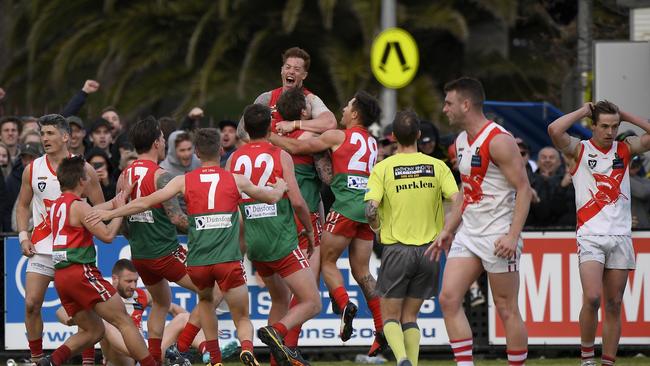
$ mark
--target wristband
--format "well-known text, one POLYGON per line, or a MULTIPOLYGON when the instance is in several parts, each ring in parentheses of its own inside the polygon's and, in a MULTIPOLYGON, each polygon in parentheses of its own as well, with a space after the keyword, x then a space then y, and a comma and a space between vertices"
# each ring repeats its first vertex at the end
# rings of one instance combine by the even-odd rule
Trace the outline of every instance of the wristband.
POLYGON ((25 240, 30 240, 29 235, 27 231, 21 231, 18 236, 19 238, 19 242, 23 242, 25 240))
POLYGON ((295 131, 296 127, 296 122, 294 119, 293 124, 293 128, 295 131))
POLYGON ((299 129, 302 130, 302 120, 300 120, 299 125, 299 129))

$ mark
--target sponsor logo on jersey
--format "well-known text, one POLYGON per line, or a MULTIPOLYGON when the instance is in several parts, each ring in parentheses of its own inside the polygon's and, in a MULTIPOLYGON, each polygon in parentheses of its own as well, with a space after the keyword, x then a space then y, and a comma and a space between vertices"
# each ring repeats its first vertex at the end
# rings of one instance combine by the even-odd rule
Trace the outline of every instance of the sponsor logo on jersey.
POLYGON ((588 164, 591 169, 594 169, 595 168, 597 164, 597 160, 593 159, 589 159, 591 160, 588 160, 588 164))
POLYGON ((398 193, 403 190, 413 189, 428 188, 434 188, 435 186, 433 182, 426 182, 422 180, 418 180, 418 181, 411 182, 404 184, 397 184, 396 187, 396 193, 398 193))
POLYGON ((45 177, 37 177, 38 180, 47 180, 48 177, 44 176, 45 177))
POLYGON ((612 169, 624 169, 624 163, 622 159, 620 158, 618 154, 615 154, 615 157, 612 162, 612 169))
POLYGON ((40 191, 40 192, 44 192, 44 191, 46 187, 46 182, 41 181, 37 183, 37 186, 40 191))
POLYGON ((482 163, 482 160, 480 155, 476 154, 471 156, 471 167, 481 167, 482 163))
POLYGON ((270 217, 277 217, 277 205, 275 204, 270 205, 263 203, 258 204, 253 204, 245 206, 245 215, 246 219, 254 219, 270 217))
POLYGON ((366 190, 367 186, 368 178, 366 177, 349 175, 347 178, 348 182, 347 183, 347 187, 352 189, 365 190, 366 190))
POLYGON ((421 165, 403 166, 397 166, 393 168, 394 179, 406 179, 411 178, 430 177, 434 177, 435 173, 434 166, 430 164, 419 164, 421 165))
POLYGON ((132 215, 129 218, 129 222, 133 222, 148 223, 153 224, 154 222, 153 212, 150 210, 132 215))
POLYGON ((596 158, 598 156, 595 154, 588 154, 588 157, 592 158, 596 158))
POLYGON ((67 260, 67 252, 65 251, 53 251, 52 254, 52 259, 54 264, 59 264, 57 263, 63 262, 67 260))
POLYGON ((195 217, 196 230, 219 229, 232 227, 232 223, 231 219, 233 214, 215 214, 209 215, 199 216, 195 217))

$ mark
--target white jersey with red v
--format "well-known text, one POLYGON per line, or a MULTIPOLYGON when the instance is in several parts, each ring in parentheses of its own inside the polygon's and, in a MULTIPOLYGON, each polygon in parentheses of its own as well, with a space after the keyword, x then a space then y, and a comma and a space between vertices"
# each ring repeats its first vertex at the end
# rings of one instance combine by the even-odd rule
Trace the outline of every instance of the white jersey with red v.
POLYGON ((509 231, 514 211, 516 190, 507 180, 498 166, 494 163, 490 154, 490 143, 494 137, 500 134, 510 134, 504 128, 490 120, 471 141, 465 131, 461 132, 456 140, 456 145, 459 168, 461 174, 463 198, 463 209, 461 230, 468 234, 481 236, 488 235, 505 234, 509 231))
POLYGON ((142 331, 142 316, 148 305, 148 298, 144 289, 136 288, 132 296, 128 298, 122 298, 123 302, 124 302, 127 313, 131 318, 134 323, 139 330, 142 331))
POLYGON ((32 208, 32 215, 34 224, 34 228, 31 239, 37 253, 44 254, 52 254, 52 232, 50 220, 50 209, 54 202, 61 194, 59 183, 56 174, 49 161, 47 155, 43 155, 33 161, 30 165, 30 183, 33 191, 32 208))
POLYGON ((576 165, 572 173, 574 186, 577 212, 577 236, 594 235, 631 235, 631 198, 629 174, 630 151, 627 143, 614 141, 612 146, 608 149, 601 149, 590 140, 585 140, 581 143, 576 165))

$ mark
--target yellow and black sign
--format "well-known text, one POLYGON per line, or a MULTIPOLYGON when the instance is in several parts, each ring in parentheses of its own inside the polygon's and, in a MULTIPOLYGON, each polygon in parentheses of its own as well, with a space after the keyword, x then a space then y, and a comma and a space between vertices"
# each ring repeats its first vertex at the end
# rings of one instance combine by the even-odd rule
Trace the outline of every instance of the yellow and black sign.
POLYGON ((374 75, 381 84, 388 88, 398 89, 408 85, 415 75, 417 71, 419 63, 419 55, 417 46, 412 36, 406 31, 400 28, 388 28, 378 35, 373 43, 371 50, 371 68, 374 75))

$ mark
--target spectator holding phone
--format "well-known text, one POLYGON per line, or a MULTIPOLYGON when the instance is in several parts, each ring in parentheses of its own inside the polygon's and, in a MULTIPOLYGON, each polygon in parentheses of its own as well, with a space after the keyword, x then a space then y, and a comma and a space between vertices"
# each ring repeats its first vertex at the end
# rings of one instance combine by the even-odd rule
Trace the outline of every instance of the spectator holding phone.
POLYGON ((116 181, 114 177, 112 164, 106 152, 98 148, 92 148, 86 155, 86 160, 95 170, 101 186, 105 199, 109 200, 116 196, 116 181))

